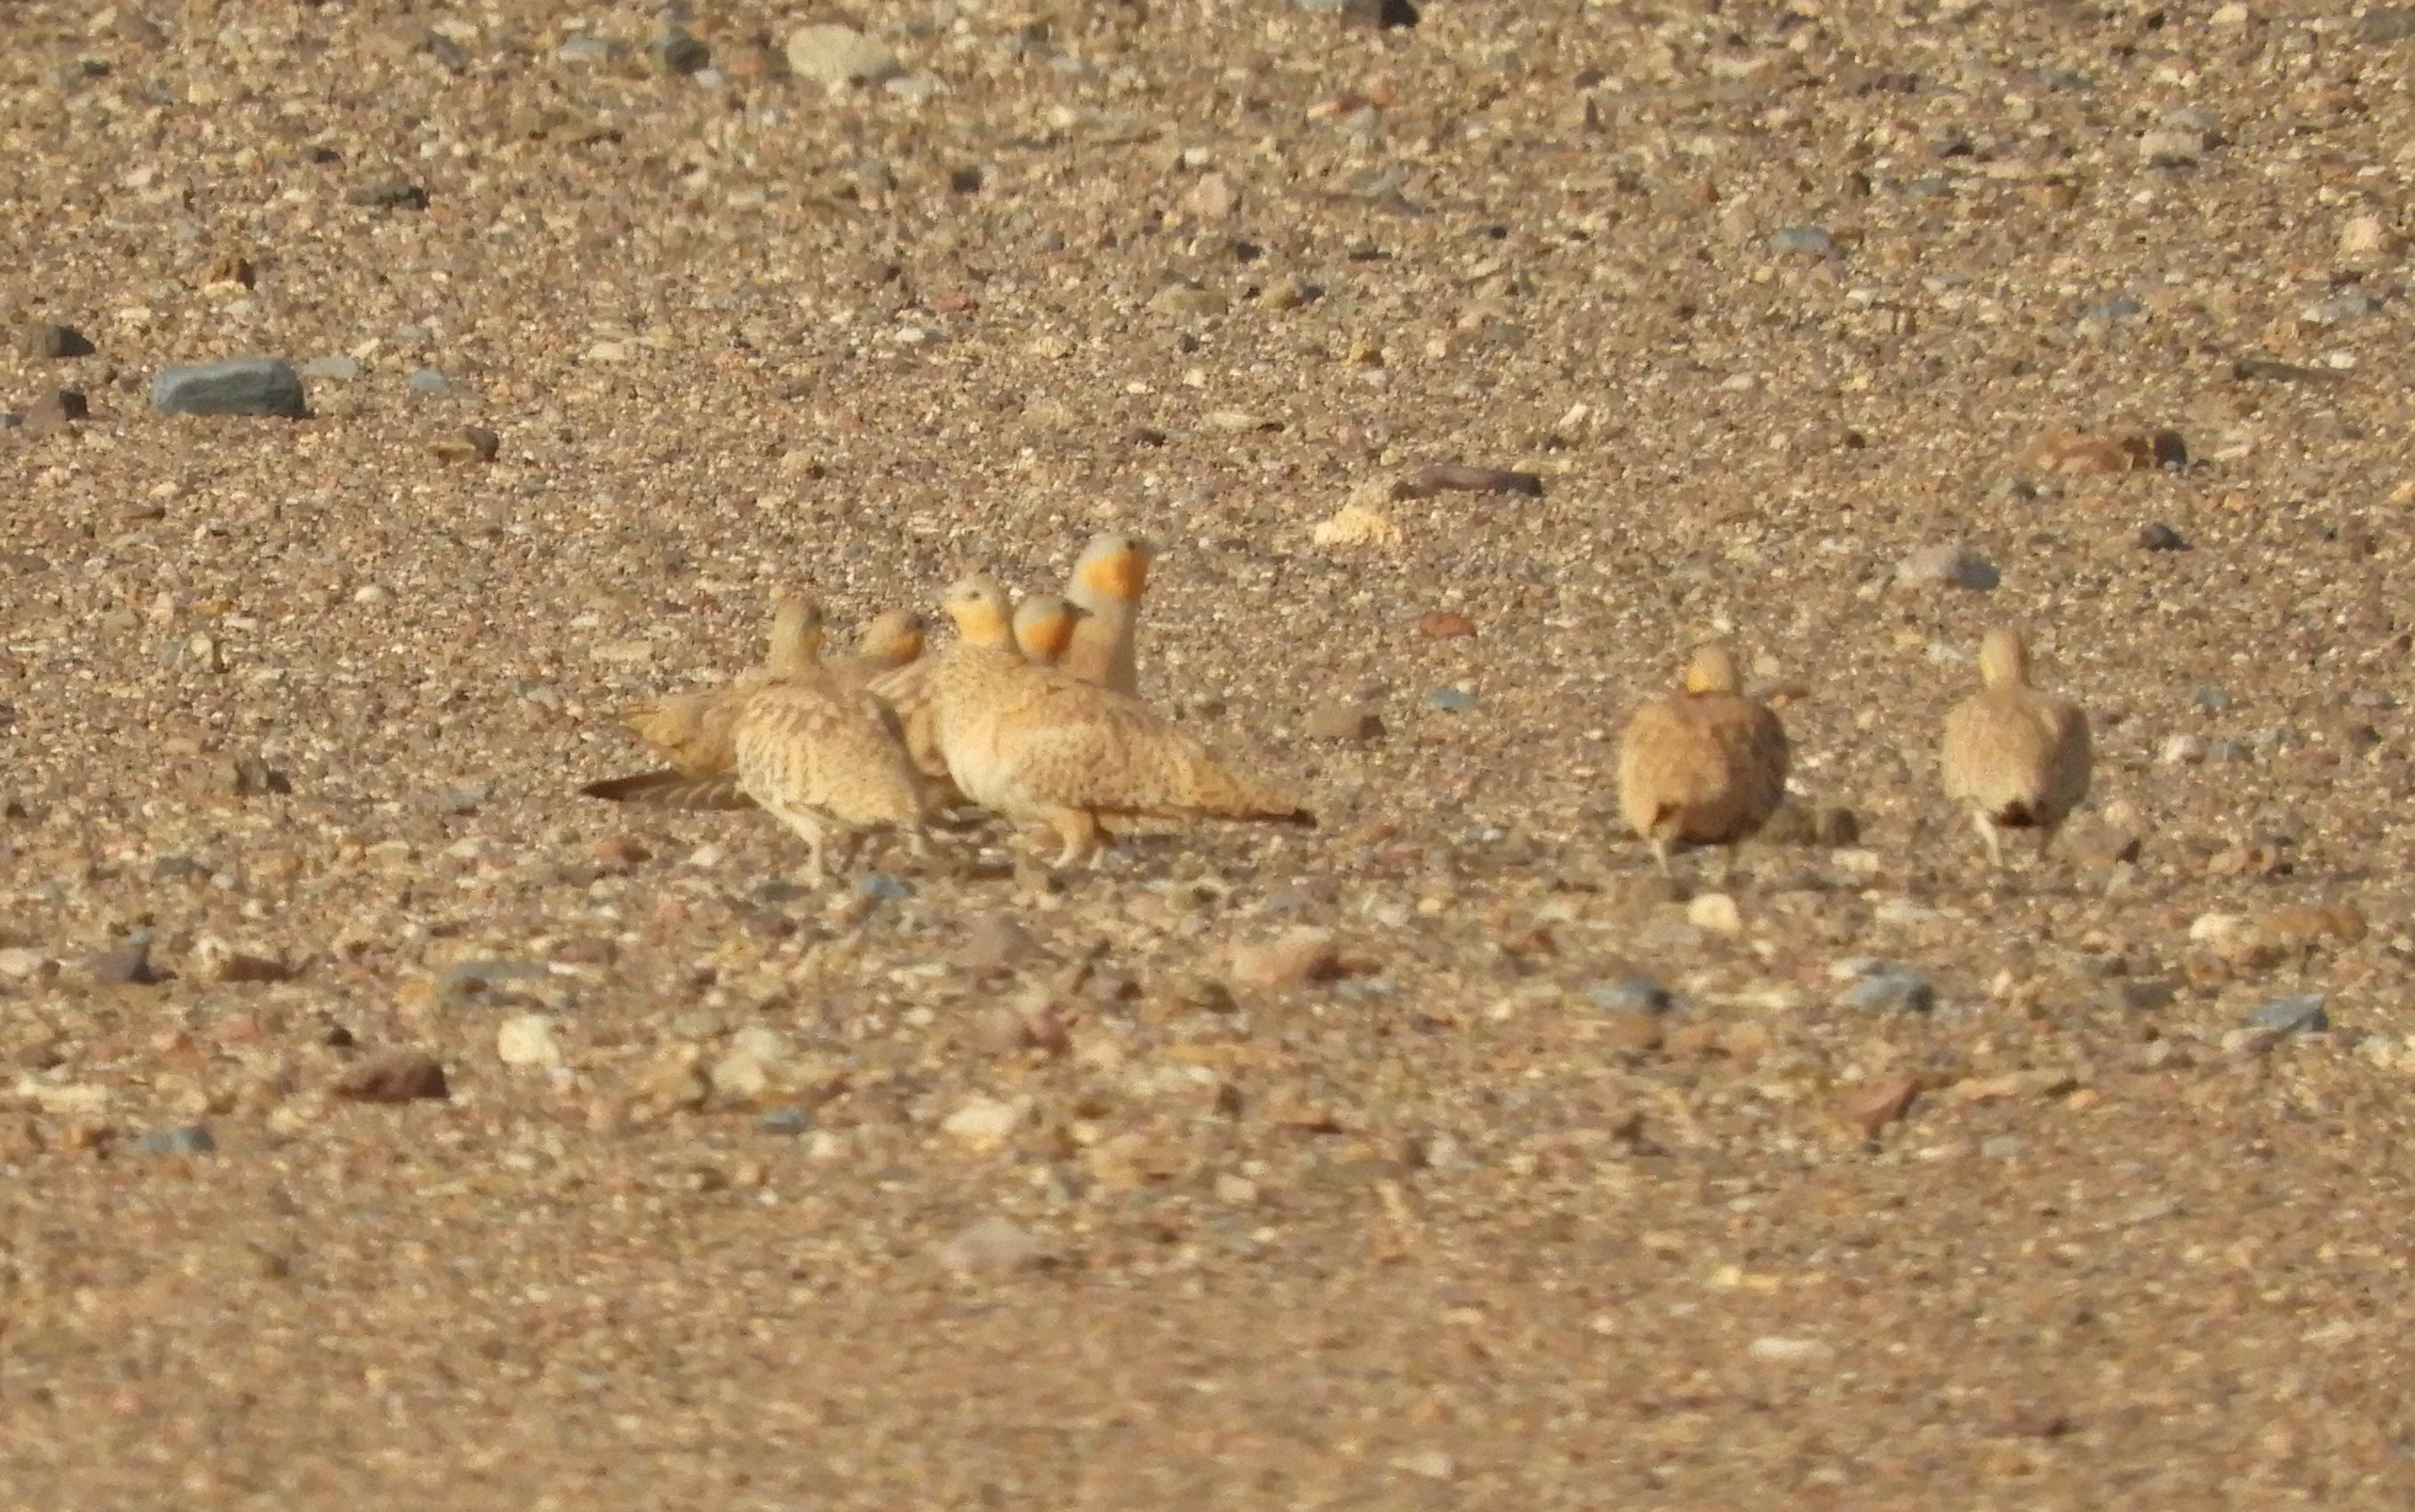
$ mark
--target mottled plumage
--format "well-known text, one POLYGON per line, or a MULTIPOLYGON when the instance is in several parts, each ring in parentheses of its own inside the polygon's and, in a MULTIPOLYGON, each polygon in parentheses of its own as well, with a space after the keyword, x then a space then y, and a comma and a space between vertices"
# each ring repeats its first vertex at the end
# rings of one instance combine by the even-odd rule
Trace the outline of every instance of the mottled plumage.
POLYGON ((880 675, 915 662, 922 654, 925 645, 925 626, 921 613, 903 608, 889 610, 865 622, 858 634, 855 651, 846 656, 822 658, 819 669, 840 686, 861 689, 880 675))
MULTIPOLYGON (((936 713, 931 679, 938 661, 925 656, 871 680, 867 688, 892 711, 898 723, 909 759, 931 786, 936 801, 951 803, 959 797, 938 746, 935 726, 936 713)), ((996 611, 952 616, 962 644, 1012 651, 1014 642, 1011 617, 1005 607, 1005 591, 991 578, 978 580, 996 591, 996 611)))
POLYGON ((1064 844, 1056 864, 1070 865, 1096 855, 1102 817, 1213 818, 1314 825, 1313 816, 1296 800, 1221 762, 1194 739, 1137 700, 1080 680, 1062 669, 1034 665, 1012 650, 979 642, 970 632, 1005 616, 1004 593, 993 580, 972 577, 951 589, 945 606, 968 636, 932 662, 928 681, 937 749, 958 787, 970 800, 1015 820, 1046 823, 1064 844))
POLYGON ((927 812, 923 785, 907 755, 893 716, 875 696, 822 678, 808 677, 763 688, 750 699, 736 724, 734 776, 738 786, 754 803, 790 826, 810 846, 809 876, 818 884, 826 878, 824 848, 835 833, 851 843, 864 830, 892 826, 920 827, 927 812))
POLYGON ((1092 537, 1076 561, 1063 597, 1085 615, 1072 628, 1059 665, 1075 678, 1132 696, 1138 696, 1136 644, 1139 610, 1155 552, 1146 542, 1125 532, 1104 531, 1092 537))
POLYGON ((1619 751, 1618 786, 1622 814, 1628 827, 1648 842, 1664 875, 1670 871, 1670 850, 1674 843, 1732 844, 1748 837, 1766 821, 1783 799, 1789 755, 1785 733, 1776 714, 1761 702, 1744 696, 1733 658, 1723 647, 1701 647, 1688 664, 1682 691, 1646 703, 1628 721, 1619 751))
POLYGON ((1983 689, 1956 705, 1945 721, 1941 757, 1943 788, 1949 800, 1969 808, 1993 864, 2002 866, 2001 831, 2032 827, 2039 831, 2039 855, 2044 856, 2062 823, 2085 798, 2091 782, 2091 731, 2085 712, 2071 701, 2037 691, 2030 683, 2027 648, 2018 632, 1998 626, 1985 634, 1979 653, 1983 689))
POLYGON ((786 594, 776 600, 765 662, 720 688, 662 696, 623 715, 622 723, 639 739, 668 758, 671 771, 689 777, 728 771, 733 757, 732 735, 736 719, 752 694, 774 679, 791 677, 813 666, 823 638, 822 613, 814 601, 786 594))

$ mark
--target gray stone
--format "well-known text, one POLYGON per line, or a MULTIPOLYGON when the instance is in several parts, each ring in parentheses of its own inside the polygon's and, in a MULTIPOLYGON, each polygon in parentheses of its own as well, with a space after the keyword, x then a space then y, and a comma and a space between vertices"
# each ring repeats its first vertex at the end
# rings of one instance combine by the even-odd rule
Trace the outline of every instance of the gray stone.
POLYGON ((1782 255, 1802 255, 1823 259, 1833 259, 1839 255, 1839 247, 1829 232, 1820 226, 1798 226, 1781 229, 1772 233, 1768 241, 1772 250, 1782 255))
POLYGON ((94 354, 96 348, 83 335, 71 327, 58 323, 43 322, 31 323, 22 329, 19 347, 26 357, 41 360, 66 359, 94 354))
POLYGON ((2137 536, 2138 545, 2142 548, 2152 551, 2183 551, 2189 549, 2189 544, 2175 529, 2162 522, 2152 522, 2141 528, 2137 536))
POLYGON ((1456 687, 1447 687, 1433 691, 1426 701, 1430 708, 1445 712, 1462 712, 1474 711, 1478 705, 1478 700, 1471 692, 1456 687))
POLYGON ((1934 1006, 1934 990, 1925 977, 1899 967, 1886 966, 1855 981, 1838 998, 1840 1006, 1860 1011, 1908 1013, 1930 1011, 1934 1006))
POLYGON ((2002 577, 1994 565, 1977 552, 1958 543, 1920 549, 1904 558, 1896 567, 1895 579, 1902 583, 1955 587, 1988 592, 1998 587, 2002 577))
POLYGON ((353 205, 376 209, 425 210, 429 202, 429 196, 425 188, 405 179, 395 178, 355 187, 345 194, 346 202, 353 205))
POLYGON ((2141 318, 2146 312, 2145 307, 2139 300, 2125 294, 2117 294, 2090 306, 2085 312, 2086 318, 2108 324, 2141 318))
POLYGON ((804 26, 789 37, 785 50, 790 67, 800 77, 833 85, 884 82, 906 71, 892 51, 851 27, 831 23, 804 26))
POLYGON ((164 1155, 197 1155, 210 1153, 216 1149, 215 1138, 206 1127, 197 1124, 186 1124, 153 1130, 145 1133, 139 1142, 139 1148, 145 1153, 164 1155))
POLYGON ((2368 44, 2386 45, 2415 37, 2415 7, 2385 7, 2366 11, 2358 29, 2360 38, 2368 44))
POLYGON ((892 875, 878 870, 863 874, 856 879, 855 890, 861 896, 878 901, 898 901, 912 896, 914 890, 910 884, 892 875))
POLYGON ((238 358, 209 364, 169 367, 157 374, 149 393, 152 410, 158 414, 234 415, 304 418, 308 412, 300 375, 285 360, 269 358, 238 358))
POLYGON ((2151 167, 2178 168, 2192 166, 2201 160, 2207 145, 2205 133, 2183 127, 2168 127, 2146 131, 2139 140, 2138 150, 2142 159, 2151 167))
POLYGON ((424 367, 413 370, 406 378, 407 385, 415 392, 431 396, 444 396, 452 393, 452 386, 448 379, 440 371, 432 367, 424 367))
POLYGON ((581 34, 569 37, 556 49, 555 58, 562 63, 577 66, 593 66, 609 65, 621 57, 625 50, 608 39, 581 34))
POLYGON ((2247 762, 2251 754, 2246 746, 2238 741, 2226 739, 2212 741, 2206 746, 2205 758, 2210 763, 2223 764, 2247 762))
POLYGON ((1657 1015, 1668 1012, 1673 1006, 1673 996, 1653 979, 1640 975, 1631 975, 1613 981, 1598 983, 1587 989, 1585 996, 1592 1007, 1606 1012, 1625 1012, 1657 1015))
POLYGON ((2242 1022, 2245 1027, 2282 1036, 2303 1032, 2326 1032, 2330 1027, 2324 998, 2318 995, 2297 995, 2272 1000, 2247 1014, 2242 1022))
POLYGON ((156 985, 166 980, 150 960, 148 940, 138 939, 87 957, 82 964, 84 972, 95 981, 113 985, 156 985))
POLYGON ((358 379, 364 370, 361 363, 349 355, 337 355, 311 359, 302 365, 300 371, 304 377, 314 380, 349 381, 358 379))
POLYGON ((710 48, 701 40, 680 25, 668 25, 648 43, 648 57, 661 72, 675 76, 685 76, 699 73, 711 65, 710 48))
POLYGON ((758 1119, 756 1127, 761 1132, 791 1135, 805 1132, 813 1127, 814 1117, 811 1112, 802 1107, 791 1105, 769 1110, 758 1119))
POLYGON ((2380 307, 2381 300, 2362 287, 2350 287, 2307 307, 2301 317, 2310 323, 2326 326, 2348 322, 2371 314, 2380 307))
POLYGON ((1048 1246, 1035 1235, 1003 1217, 990 1217, 966 1227, 938 1247, 938 1259, 951 1269, 968 1273, 1012 1271, 1046 1264, 1052 1256, 1048 1246))

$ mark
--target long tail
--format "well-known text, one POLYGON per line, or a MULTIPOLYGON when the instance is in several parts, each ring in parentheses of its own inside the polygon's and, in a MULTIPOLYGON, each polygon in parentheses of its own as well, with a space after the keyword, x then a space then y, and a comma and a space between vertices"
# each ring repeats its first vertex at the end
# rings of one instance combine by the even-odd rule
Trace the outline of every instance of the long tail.
POLYGON ((665 769, 594 781, 578 789, 584 796, 652 807, 710 811, 743 810, 756 805, 739 787, 735 774, 726 772, 697 776, 665 769))
POLYGON ((1305 829, 1316 828, 1317 820, 1312 810, 1253 778, 1236 772, 1212 760, 1201 759, 1192 766, 1185 791, 1164 810, 1179 816, 1238 821, 1272 823, 1305 829))

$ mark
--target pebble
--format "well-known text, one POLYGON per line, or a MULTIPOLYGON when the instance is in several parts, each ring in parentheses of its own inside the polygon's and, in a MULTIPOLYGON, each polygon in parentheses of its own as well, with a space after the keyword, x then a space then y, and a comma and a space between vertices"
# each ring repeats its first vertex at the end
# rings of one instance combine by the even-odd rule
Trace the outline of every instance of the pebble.
POLYGON ((2160 522, 2152 522, 2140 528, 2136 538, 2138 546, 2149 551, 2183 551, 2189 549, 2189 544, 2172 526, 2160 522))
POLYGON ((2380 217, 2368 214, 2353 217, 2343 225, 2338 240, 2339 250, 2344 256, 2360 257, 2375 255, 2390 250, 2395 239, 2387 225, 2380 217))
POLYGON ((1783 228, 1772 233, 1768 241, 1772 250, 1782 255, 1801 255, 1822 259, 1834 259, 1839 254, 1839 248, 1832 234, 1826 229, 1814 225, 1783 228))
POLYGON ((2272 1000, 2253 1010, 2242 1021, 2245 1027, 2284 1037, 2299 1032, 2327 1032, 2330 1026, 2324 997, 2318 995, 2297 995, 2272 1000))
POLYGON ((2198 689, 2191 694, 2189 701, 2191 706, 2198 709, 2218 712, 2225 711, 2232 708, 2232 698, 2220 687, 2208 686, 2198 689))
POLYGON ((1384 732, 1384 718, 1363 703, 1323 703, 1310 711, 1303 727, 1309 739, 1379 739, 1384 732))
POLYGON ((91 355, 96 350, 91 341, 73 327, 53 322, 37 322, 23 326, 19 333, 18 348, 22 355, 35 360, 58 360, 91 355))
POLYGON ((150 389, 150 407, 158 414, 249 415, 304 418, 308 412, 300 376, 290 364, 277 358, 237 358, 212 364, 171 367, 159 371, 150 389))
POLYGON ((891 874, 880 871, 872 871, 860 876, 855 882, 855 891, 860 896, 876 901, 899 901, 913 896, 914 890, 911 884, 891 874))
POLYGON ((500 454, 500 438, 494 431, 484 427, 465 426, 430 442, 430 453, 440 460, 451 463, 492 463, 500 454))
POLYGON ((2365 12, 2359 26, 2361 39, 2370 44, 2384 45, 2415 37, 2415 6, 2378 7, 2365 12))
POLYGON ((757 1121, 756 1128, 761 1132, 790 1135, 802 1133, 812 1127, 813 1115, 809 1110, 799 1106, 789 1105, 767 1111, 757 1121))
POLYGON ((2138 150, 2141 158, 2149 167, 2174 168, 2192 166, 2201 160, 2206 149, 2206 139, 2202 131, 2182 127, 2166 127, 2148 130, 2139 138, 2138 150))
POLYGON ((1741 933, 1743 926, 1739 908, 1733 897, 1726 892, 1708 892, 1696 895, 1688 902, 1687 910, 1688 921, 1697 928, 1715 933, 1732 935, 1741 933))
POLYGON ((1235 986, 1250 990, 1275 991, 1332 980, 1341 974, 1339 953, 1331 930, 1303 926, 1289 931, 1270 941, 1235 947, 1229 954, 1227 975, 1235 986))
POLYGON ((2168 737, 2160 748, 2159 758, 2165 765, 2191 765, 2202 762, 2206 757, 2209 744, 2201 736, 2183 732, 2168 737))
POLYGON ((1899 1073, 1881 1078, 1851 1091, 1839 1105, 1839 1115, 1867 1137, 1875 1137, 1882 1129, 1905 1116, 1917 1096, 1918 1086, 1912 1077, 1899 1073))
POLYGON ((349 355, 337 355, 310 359, 303 364, 300 369, 302 377, 313 380, 345 382, 358 379, 364 371, 363 364, 349 355))
POLYGON ((197 1155, 210 1153, 216 1149, 215 1138, 207 1128, 198 1123, 165 1127, 148 1131, 138 1141, 138 1146, 143 1153, 162 1155, 197 1155))
POLYGON ((1436 610, 1421 615, 1417 622, 1418 629, 1428 637, 1440 639, 1470 637, 1476 634, 1476 627, 1473 621, 1465 616, 1455 612, 1436 610))
POLYGON ((1010 915, 991 911, 975 917, 962 932, 955 955, 960 965, 977 972, 1000 970, 1031 956, 1038 948, 1029 933, 1010 915))
POLYGON ((406 378, 406 384, 415 392, 431 396, 445 396, 452 392, 452 382, 440 371, 432 367, 422 367, 412 371, 406 378))
POLYGON ((1748 1345, 1747 1354, 1753 1359, 1769 1363, 1801 1364, 1820 1363, 1833 1358, 1836 1353, 1835 1347, 1822 1340, 1765 1336, 1754 1340, 1748 1345))
POLYGON ((2370 315, 2380 308, 2382 301, 2362 287, 2350 287, 2308 307, 2302 312, 2301 319, 2308 323, 2326 326, 2345 323, 2370 315))
POLYGON ((667 75, 684 76, 698 74, 711 65, 711 52, 707 44, 680 25, 670 24, 652 38, 647 45, 648 56, 658 69, 667 75))
POLYGON ((1312 533, 1314 544, 1328 546, 1398 543, 1402 536, 1399 526, 1383 514, 1356 501, 1346 503, 1333 515, 1316 524, 1312 533))
POLYGON ((1613 981, 1597 984, 1587 989, 1586 999, 1594 1007, 1604 1011, 1657 1015, 1668 1013, 1673 1006, 1672 995, 1653 979, 1640 975, 1631 975, 1613 981))
POLYGON ((1146 307, 1153 314, 1182 319, 1199 319, 1221 315, 1229 308, 1229 300, 1220 292, 1188 282, 1167 284, 1149 298, 1146 307))
POLYGON ((789 67, 800 77, 831 85, 878 82, 899 76, 905 69, 892 51, 850 27, 832 22, 805 26, 790 36, 785 47, 789 67))
POLYGON ((556 50, 555 58, 562 63, 577 66, 610 64, 618 60, 624 51, 620 45, 607 38, 581 34, 567 37, 556 50))
POLYGON ((1425 499, 1448 490, 1539 498, 1544 494, 1544 479, 1538 473, 1511 469, 1459 463, 1444 462, 1424 465, 1404 476, 1392 488, 1396 498, 1425 499))
POLYGON ((52 958, 35 949, 21 947, 0 948, 0 981, 48 981, 58 973, 58 963, 52 958))
POLYGON ((449 1098, 449 1087, 442 1062, 422 1051, 396 1050, 376 1054, 353 1065, 335 1083, 337 1095, 350 1100, 376 1103, 394 1104, 421 1100, 442 1100, 449 1098))
POLYGON ((545 1014, 531 1012, 517 1015, 505 1021, 499 1028, 497 1038, 497 1055, 506 1066, 552 1068, 562 1064, 563 1055, 555 1035, 551 1019, 545 1014))
POLYGON ((282 981, 290 979, 292 970, 281 960, 262 952, 242 951, 217 937, 204 936, 194 943, 189 971, 196 981, 209 984, 258 984, 282 981))
POLYGON ((1896 567, 1895 577, 1899 583, 1950 586, 1983 591, 1995 590, 2001 579, 1997 568, 1983 556, 1960 544, 1949 544, 1920 549, 1904 558, 1896 567))
POLYGON ((431 201, 425 187, 398 177, 353 187, 345 194, 346 203, 366 208, 425 210, 431 201))
POLYGON ((2017 1160, 2026 1149, 2026 1142, 2018 1135, 2001 1134, 1987 1138, 1980 1143, 1979 1152, 1983 1159, 1998 1160, 2017 1160))
POLYGON ((1466 690, 1456 687, 1445 687, 1431 693, 1426 701, 1429 708, 1444 712, 1464 712, 1473 711, 1479 705, 1477 696, 1466 690))
POLYGON ((1046 1264, 1052 1256, 1048 1245, 1029 1231, 1003 1217, 994 1216, 970 1224, 938 1246, 937 1256, 948 1268, 964 1273, 992 1273, 1020 1270, 1046 1264))
POLYGON ((942 1131, 977 1151, 994 1150, 1004 1144, 1023 1122, 1032 1104, 1027 1097, 1009 1100, 975 1096, 959 1106, 941 1125, 942 1131))
POLYGON ((1934 990, 1927 979, 1914 972, 1893 966, 1882 966, 1849 986, 1838 998, 1838 1006, 1856 1010, 1884 1012, 1927 1012, 1934 1008, 1934 990))
POLYGON ((64 388, 52 391, 36 399, 23 412, 21 423, 26 430, 36 432, 58 429, 89 418, 89 403, 82 390, 64 388))
POLYGON ((153 964, 147 941, 137 940, 95 953, 85 958, 82 964, 83 972, 96 982, 112 985, 157 985, 166 980, 153 964))

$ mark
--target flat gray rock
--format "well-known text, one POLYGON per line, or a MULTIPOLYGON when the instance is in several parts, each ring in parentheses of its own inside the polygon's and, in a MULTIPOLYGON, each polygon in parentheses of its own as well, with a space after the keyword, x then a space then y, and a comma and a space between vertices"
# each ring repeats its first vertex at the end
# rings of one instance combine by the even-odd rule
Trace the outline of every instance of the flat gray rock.
POLYGON ((301 376, 282 359, 239 358, 209 364, 169 367, 158 374, 150 389, 150 407, 158 414, 248 415, 302 418, 308 414, 301 376))

